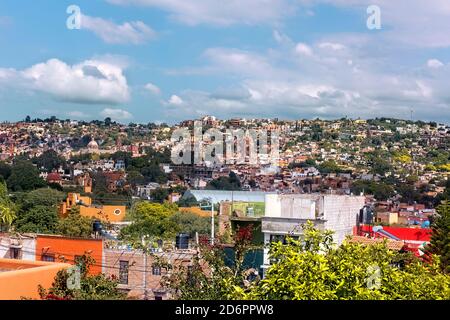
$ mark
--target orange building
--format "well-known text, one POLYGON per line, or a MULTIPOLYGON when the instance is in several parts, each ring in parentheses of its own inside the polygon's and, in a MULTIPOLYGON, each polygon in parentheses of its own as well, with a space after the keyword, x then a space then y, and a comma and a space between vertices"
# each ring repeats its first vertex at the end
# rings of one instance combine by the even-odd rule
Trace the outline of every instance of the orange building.
POLYGON ((64 262, 74 265, 77 257, 88 254, 95 260, 95 264, 90 268, 90 274, 98 274, 102 272, 103 256, 103 241, 100 239, 91 239, 71 238, 54 235, 37 235, 36 242, 36 261, 64 262))
POLYGON ((29 261, 10 259, 4 259, 0 258, 0 300, 19 300, 23 298, 39 299, 38 286, 40 285, 46 289, 50 288, 58 271, 70 267, 70 265, 65 263, 56 263, 36 261, 29 261))
POLYGON ((77 193, 69 193, 66 200, 61 204, 59 211, 61 217, 66 217, 69 209, 75 206, 78 206, 80 210, 80 215, 87 217, 93 217, 100 220, 110 222, 120 222, 124 220, 126 213, 126 206, 110 205, 97 206, 92 204, 92 199, 88 196, 82 196, 77 193))

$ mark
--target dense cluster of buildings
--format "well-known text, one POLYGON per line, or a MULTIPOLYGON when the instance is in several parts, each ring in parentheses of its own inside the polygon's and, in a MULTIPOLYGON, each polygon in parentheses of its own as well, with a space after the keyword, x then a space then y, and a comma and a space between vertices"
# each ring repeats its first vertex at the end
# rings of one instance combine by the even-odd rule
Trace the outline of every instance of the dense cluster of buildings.
MULTIPOLYGON (((334 231, 334 242, 339 245, 349 237, 354 241, 368 244, 388 238, 389 246, 398 250, 409 250, 420 256, 421 250, 430 238, 429 217, 436 213, 433 207, 415 202, 405 203, 397 193, 382 201, 362 190, 354 193, 355 182, 377 183, 388 177, 407 182, 425 196, 433 198, 446 191, 441 182, 448 179, 450 159, 445 162, 433 150, 441 150, 445 153, 449 144, 450 128, 446 125, 386 119, 379 119, 371 121, 343 119, 331 121, 317 120, 284 121, 264 119, 234 119, 223 121, 209 115, 199 120, 204 127, 222 130, 233 128, 259 129, 279 132, 279 157, 276 165, 256 163, 224 164, 188 164, 158 163, 159 169, 167 177, 166 181, 132 182, 126 160, 111 155, 123 152, 134 158, 145 156, 148 146, 157 152, 169 151, 174 145, 171 135, 173 130, 184 127, 192 128, 194 121, 185 121, 176 126, 158 125, 147 125, 68 121, 0 123, 0 160, 11 162, 18 156, 37 157, 51 149, 67 161, 66 165, 48 172, 41 169, 41 176, 48 182, 71 190, 59 208, 59 215, 63 217, 75 206, 82 216, 94 217, 100 222, 112 226, 108 232, 98 228, 94 239, 81 239, 39 234, 0 234, 0 285, 25 279, 33 284, 40 278, 46 286, 56 270, 73 265, 77 257, 89 252, 96 262, 91 272, 115 276, 119 281, 119 288, 133 297, 141 299, 169 299, 172 293, 161 286, 161 277, 169 272, 155 262, 161 259, 189 268, 197 252, 195 239, 191 239, 191 244, 182 247, 171 244, 152 248, 151 252, 136 249, 116 239, 118 229, 128 224, 126 214, 134 200, 152 201, 154 190, 181 187, 188 190, 182 194, 170 191, 166 200, 174 204, 181 200, 194 199, 197 203, 206 202, 217 207, 217 211, 212 210, 212 218, 218 219, 218 229, 210 238, 224 236, 242 226, 252 226, 254 243, 261 245, 248 267, 258 271, 262 277, 270 264, 267 246, 274 241, 285 241, 287 237, 301 238, 303 224, 309 220, 318 228, 334 231), (107 193, 112 195, 126 191, 132 200, 128 203, 100 204, 93 200, 93 180, 98 173, 102 175, 107 193), (237 191, 207 190, 211 181, 229 178, 232 172, 239 179, 240 187, 237 191), (389 152, 392 156, 384 170, 373 170, 374 162, 370 155, 376 152, 389 152), (47 267, 48 261, 61 263, 47 267), (24 268, 30 271, 24 275, 24 268)), ((37 296, 28 288, 11 289, 10 297, 37 296)), ((209 217, 209 212, 196 205, 179 210, 209 217)))

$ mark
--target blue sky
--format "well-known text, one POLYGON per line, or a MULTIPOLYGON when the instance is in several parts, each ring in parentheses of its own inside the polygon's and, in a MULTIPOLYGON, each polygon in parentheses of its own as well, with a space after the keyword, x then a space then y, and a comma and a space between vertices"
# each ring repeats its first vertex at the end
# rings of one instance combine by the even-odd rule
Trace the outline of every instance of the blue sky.
POLYGON ((379 0, 203 0, 24 0, 18 1, 4 0, 0 4, 0 120, 21 120, 27 115, 41 118, 55 115, 60 118, 83 119, 102 119, 108 116, 122 122, 175 122, 208 114, 221 118, 242 117, 250 118, 277 117, 282 119, 392 116, 409 119, 411 109, 415 119, 450 122, 450 2, 445 0, 379 0), (374 4, 380 6, 382 30, 368 30, 366 23, 368 18, 367 7, 374 4), (77 5, 81 10, 81 29, 70 30, 65 26, 69 15, 65 12, 69 5, 77 5))

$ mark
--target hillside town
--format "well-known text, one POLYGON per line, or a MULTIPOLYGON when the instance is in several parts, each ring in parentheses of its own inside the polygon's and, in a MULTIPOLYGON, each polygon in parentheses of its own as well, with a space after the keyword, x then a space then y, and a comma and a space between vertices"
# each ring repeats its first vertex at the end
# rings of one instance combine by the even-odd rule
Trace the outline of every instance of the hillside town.
MULTIPOLYGON (((220 246, 226 258, 224 263, 231 268, 237 264, 228 262, 238 257, 240 237, 246 231, 246 243, 254 248, 244 254, 240 266, 247 274, 246 282, 265 278, 272 264, 270 244, 274 242, 285 243, 303 236, 309 222, 320 230, 332 231, 334 244, 353 243, 372 245, 386 243, 389 249, 410 254, 419 259, 426 257, 437 209, 450 196, 450 127, 446 124, 388 118, 323 120, 237 119, 222 120, 210 115, 176 124, 120 124, 108 118, 89 122, 52 118, 32 120, 28 115, 24 121, 0 123, 0 179, 4 188, 0 191, 0 271, 33 268, 40 279, 39 285, 50 287, 59 270, 88 261, 90 266, 84 277, 100 276, 116 281, 120 294, 132 299, 177 299, 176 276, 183 272, 194 273, 196 262, 205 260, 199 249, 202 245, 220 246), (277 139, 276 162, 260 157, 255 161, 213 163, 209 162, 173 164, 173 151, 177 141, 172 134, 183 127, 191 131, 197 123, 202 125, 201 134, 213 129, 223 133, 229 130, 262 130, 277 139), (52 269, 45 268, 47 262, 55 263, 52 269)), ((0 290, 0 298, 13 299, 23 297, 52 299, 59 291, 37 291, 36 277, 11 271, 0 274, 0 285, 9 288, 0 290)), ((208 270, 211 261, 201 264, 208 270)))

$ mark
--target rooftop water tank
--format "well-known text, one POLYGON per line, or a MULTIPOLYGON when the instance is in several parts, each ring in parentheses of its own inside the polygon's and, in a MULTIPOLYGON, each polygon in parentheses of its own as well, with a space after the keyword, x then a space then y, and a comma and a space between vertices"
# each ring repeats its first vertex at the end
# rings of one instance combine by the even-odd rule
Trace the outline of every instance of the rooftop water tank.
POLYGON ((181 233, 176 236, 176 248, 179 249, 189 249, 189 234, 181 233))

